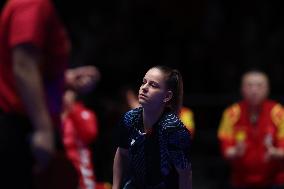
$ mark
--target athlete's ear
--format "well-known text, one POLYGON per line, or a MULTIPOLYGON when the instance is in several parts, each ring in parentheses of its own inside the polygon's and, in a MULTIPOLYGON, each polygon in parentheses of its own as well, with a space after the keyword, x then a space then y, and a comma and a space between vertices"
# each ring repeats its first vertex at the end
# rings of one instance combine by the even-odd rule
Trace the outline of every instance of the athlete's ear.
POLYGON ((167 103, 168 102, 172 99, 173 93, 172 91, 167 91, 167 92, 163 101, 163 102, 167 103))

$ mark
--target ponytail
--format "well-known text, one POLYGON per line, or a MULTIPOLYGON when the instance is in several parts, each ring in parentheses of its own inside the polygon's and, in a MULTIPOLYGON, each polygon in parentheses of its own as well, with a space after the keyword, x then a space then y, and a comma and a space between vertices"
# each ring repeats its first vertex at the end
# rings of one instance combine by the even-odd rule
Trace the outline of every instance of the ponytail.
POLYGON ((154 68, 161 70, 165 75, 166 79, 166 85, 169 90, 171 90, 173 94, 172 99, 168 102, 167 107, 172 111, 178 114, 179 113, 183 103, 183 82, 181 74, 177 69, 173 69, 166 66, 155 66, 154 68))

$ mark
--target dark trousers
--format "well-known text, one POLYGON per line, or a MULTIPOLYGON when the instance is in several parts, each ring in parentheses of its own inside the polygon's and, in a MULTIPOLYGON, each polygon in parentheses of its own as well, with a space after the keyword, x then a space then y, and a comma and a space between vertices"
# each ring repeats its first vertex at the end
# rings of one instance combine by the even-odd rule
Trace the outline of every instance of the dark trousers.
POLYGON ((31 128, 32 128, 28 120, 22 117, 16 115, 6 114, 0 111, 0 169, 2 173, 0 177, 0 188, 19 189, 17 188, 26 189, 33 189, 32 184, 32 170, 33 160, 30 148, 29 141, 29 136, 31 128))

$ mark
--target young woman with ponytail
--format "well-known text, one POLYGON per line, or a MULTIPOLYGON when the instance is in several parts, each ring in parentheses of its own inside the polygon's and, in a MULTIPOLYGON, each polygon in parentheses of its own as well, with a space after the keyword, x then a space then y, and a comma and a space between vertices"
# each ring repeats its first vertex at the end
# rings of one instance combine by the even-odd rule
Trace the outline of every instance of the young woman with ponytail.
POLYGON ((190 133, 179 119, 178 116, 182 103, 183 95, 183 84, 181 75, 179 71, 165 66, 156 66, 149 69, 143 78, 138 97, 141 107, 126 112, 119 125, 119 139, 113 165, 113 189, 169 189, 192 189, 192 174, 191 165, 189 157, 190 138, 190 133))

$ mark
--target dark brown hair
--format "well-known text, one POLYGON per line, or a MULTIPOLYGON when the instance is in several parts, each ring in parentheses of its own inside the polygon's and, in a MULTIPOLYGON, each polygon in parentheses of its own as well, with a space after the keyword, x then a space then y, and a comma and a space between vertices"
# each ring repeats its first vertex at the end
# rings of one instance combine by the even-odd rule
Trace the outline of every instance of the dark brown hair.
POLYGON ((166 80, 166 85, 168 89, 172 91, 173 95, 171 100, 168 102, 168 106, 167 107, 172 111, 179 113, 181 106, 182 108, 183 100, 183 82, 181 74, 177 69, 173 69, 169 67, 161 65, 156 65, 158 66, 151 67, 158 69, 164 73, 166 80))

